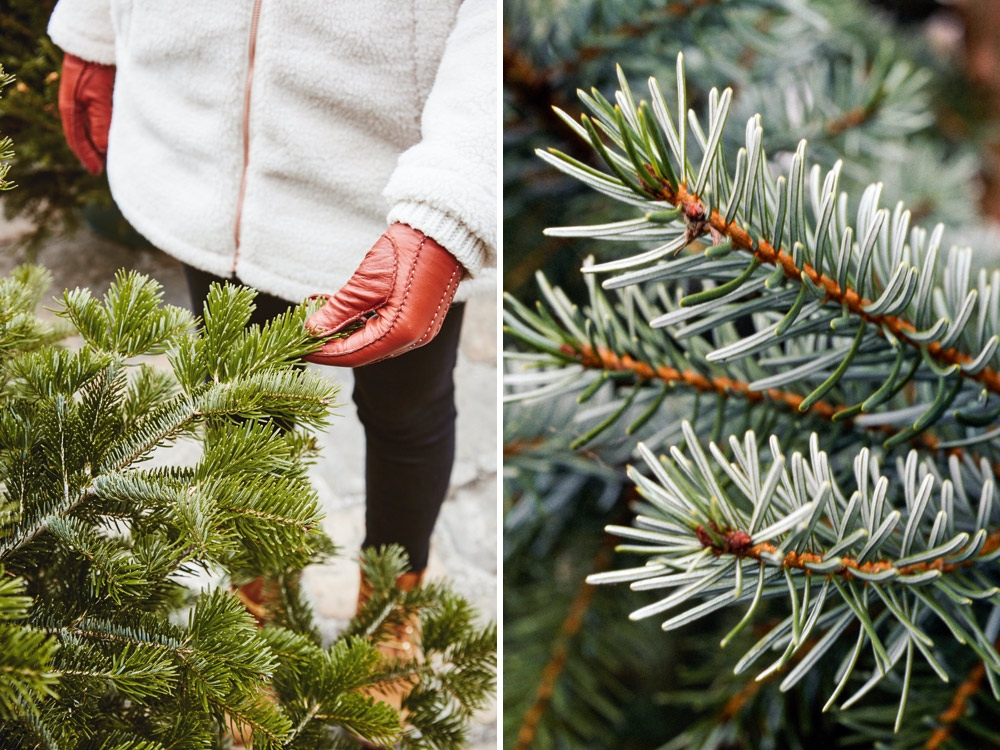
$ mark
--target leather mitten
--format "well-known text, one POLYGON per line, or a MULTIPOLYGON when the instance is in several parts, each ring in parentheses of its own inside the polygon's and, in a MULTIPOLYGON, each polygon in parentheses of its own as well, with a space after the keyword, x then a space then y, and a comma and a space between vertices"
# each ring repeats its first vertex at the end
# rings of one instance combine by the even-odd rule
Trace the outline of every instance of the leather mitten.
POLYGON ((437 335, 453 299, 464 270, 451 254, 431 238, 405 224, 398 223, 391 226, 368 252, 351 278, 334 296, 315 295, 309 299, 324 299, 325 305, 307 319, 306 325, 316 336, 329 336, 352 326, 362 326, 348 336, 327 341, 320 350, 305 357, 309 362, 344 367, 358 367, 398 355, 427 343, 437 335))
POLYGON ((112 109, 112 96, 116 70, 115 66, 89 62, 66 52, 64 56, 58 99, 64 134, 71 149, 90 174, 98 174, 103 170, 106 158, 112 109))

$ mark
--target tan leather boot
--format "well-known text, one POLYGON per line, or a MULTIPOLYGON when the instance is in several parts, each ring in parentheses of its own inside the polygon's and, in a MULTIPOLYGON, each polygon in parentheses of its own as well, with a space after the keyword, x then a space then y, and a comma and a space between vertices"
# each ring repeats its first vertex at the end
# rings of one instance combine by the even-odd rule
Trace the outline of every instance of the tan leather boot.
MULTIPOLYGON (((260 576, 247 583, 231 587, 231 591, 238 597, 245 608, 255 619, 258 627, 263 627, 273 610, 274 603, 280 600, 276 584, 260 576)), ((227 735, 233 740, 233 750, 242 750, 250 745, 252 733, 249 729, 243 731, 236 728, 228 719, 226 725, 227 735)), ((277 703, 272 694, 269 699, 277 703)))
POLYGON ((263 626, 272 610, 274 603, 280 600, 276 584, 268 581, 262 577, 258 577, 247 583, 232 587, 232 590, 240 600, 249 613, 254 617, 259 627, 263 626))
MULTIPOLYGON (((378 644, 377 647, 386 659, 411 658, 421 659, 419 643, 419 623, 416 618, 412 617, 394 627, 391 638, 378 644)), ((391 686, 384 689, 372 688, 365 692, 377 700, 388 703, 399 712, 402 700, 407 691, 405 686, 391 686)), ((424 570, 408 572, 397 578, 396 585, 402 591, 410 591, 416 588, 423 582, 424 570)), ((359 591, 357 608, 358 612, 372 595, 372 587, 362 571, 359 591)))

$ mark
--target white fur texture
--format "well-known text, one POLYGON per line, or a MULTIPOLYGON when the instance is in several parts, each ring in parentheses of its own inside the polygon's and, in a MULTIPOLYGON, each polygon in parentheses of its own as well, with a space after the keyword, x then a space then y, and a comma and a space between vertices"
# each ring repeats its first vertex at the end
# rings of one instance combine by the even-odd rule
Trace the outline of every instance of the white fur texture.
POLYGON ((423 231, 449 250, 469 272, 458 296, 495 284, 497 229, 497 3, 487 0, 261 0, 250 88, 245 189, 239 206, 244 167, 244 117, 254 0, 196 4, 185 0, 59 0, 48 28, 54 43, 81 58, 117 65, 107 169, 113 195, 126 218, 156 246, 189 265, 226 277, 231 274, 265 292, 296 302, 313 293, 332 293, 342 286, 389 223, 401 221, 423 231))

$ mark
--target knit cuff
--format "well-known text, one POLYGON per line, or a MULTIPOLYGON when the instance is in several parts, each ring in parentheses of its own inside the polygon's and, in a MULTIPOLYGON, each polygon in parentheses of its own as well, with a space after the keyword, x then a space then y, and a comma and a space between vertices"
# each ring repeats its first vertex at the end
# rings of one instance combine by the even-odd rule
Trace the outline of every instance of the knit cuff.
POLYGON ((60 0, 52 12, 47 29, 48 35, 59 48, 86 61, 109 65, 115 65, 115 38, 109 6, 107 0, 100 0, 96 2, 87 2, 79 0, 60 0))
POLYGON ((476 236, 461 222, 427 204, 412 202, 401 202, 390 211, 387 217, 388 223, 404 223, 422 232, 433 239, 450 253, 465 269, 469 277, 477 277, 482 270, 488 254, 487 245, 483 240, 476 236))

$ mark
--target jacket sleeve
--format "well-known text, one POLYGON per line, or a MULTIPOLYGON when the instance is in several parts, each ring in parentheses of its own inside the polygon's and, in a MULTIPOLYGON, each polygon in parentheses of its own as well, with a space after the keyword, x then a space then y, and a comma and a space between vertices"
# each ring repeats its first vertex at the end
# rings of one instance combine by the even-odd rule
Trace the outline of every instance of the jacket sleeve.
POLYGON ((110 8, 110 0, 58 0, 48 23, 48 33, 54 43, 64 51, 91 62, 111 65, 115 63, 115 37, 110 8))
POLYGON ((497 155, 498 151, 497 68, 498 3, 493 0, 463 0, 421 116, 421 140, 403 153, 383 193, 390 201, 389 223, 403 222, 427 234, 444 247, 464 266, 470 277, 495 275, 497 241, 497 155))

